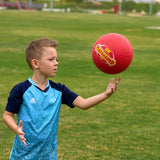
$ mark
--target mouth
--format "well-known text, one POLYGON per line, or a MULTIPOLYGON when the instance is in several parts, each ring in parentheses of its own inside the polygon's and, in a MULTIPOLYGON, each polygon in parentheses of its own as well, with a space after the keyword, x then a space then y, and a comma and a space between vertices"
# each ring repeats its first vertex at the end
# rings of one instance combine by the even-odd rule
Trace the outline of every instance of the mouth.
POLYGON ((53 69, 54 72, 56 73, 57 72, 57 68, 53 69))

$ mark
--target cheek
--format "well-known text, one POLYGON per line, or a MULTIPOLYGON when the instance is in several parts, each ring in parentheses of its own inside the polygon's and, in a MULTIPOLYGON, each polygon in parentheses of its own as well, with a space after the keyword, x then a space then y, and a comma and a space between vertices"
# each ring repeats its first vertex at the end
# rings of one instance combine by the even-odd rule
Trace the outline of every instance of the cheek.
POLYGON ((44 68, 45 69, 51 69, 53 67, 49 64, 51 63, 47 63, 44 68))
POLYGON ((51 66, 49 62, 44 62, 40 64, 40 66, 41 70, 45 70, 51 68, 51 66))

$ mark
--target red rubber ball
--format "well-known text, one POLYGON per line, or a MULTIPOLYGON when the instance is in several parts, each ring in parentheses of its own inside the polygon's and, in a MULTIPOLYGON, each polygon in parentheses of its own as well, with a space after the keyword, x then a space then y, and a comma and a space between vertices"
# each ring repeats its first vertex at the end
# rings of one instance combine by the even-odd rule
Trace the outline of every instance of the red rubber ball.
POLYGON ((120 34, 114 33, 108 33, 110 34, 106 34, 99 38, 94 45, 92 51, 92 56, 94 64, 96 65, 98 69, 99 69, 103 72, 109 74, 117 74, 127 69, 131 63, 133 58, 133 49, 131 44, 128 39, 120 34))

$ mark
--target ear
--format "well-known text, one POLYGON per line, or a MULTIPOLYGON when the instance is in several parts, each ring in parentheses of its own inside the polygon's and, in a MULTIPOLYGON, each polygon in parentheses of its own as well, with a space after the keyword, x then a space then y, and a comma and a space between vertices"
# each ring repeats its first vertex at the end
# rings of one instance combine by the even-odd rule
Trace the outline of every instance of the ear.
POLYGON ((33 68, 38 69, 39 68, 39 64, 37 59, 32 59, 31 63, 33 68))

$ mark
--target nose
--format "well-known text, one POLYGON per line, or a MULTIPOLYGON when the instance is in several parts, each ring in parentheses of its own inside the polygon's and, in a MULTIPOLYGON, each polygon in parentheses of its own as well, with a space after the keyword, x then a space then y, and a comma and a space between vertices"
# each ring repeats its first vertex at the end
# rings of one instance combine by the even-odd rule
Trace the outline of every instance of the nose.
POLYGON ((56 61, 55 65, 58 65, 58 61, 56 61))

